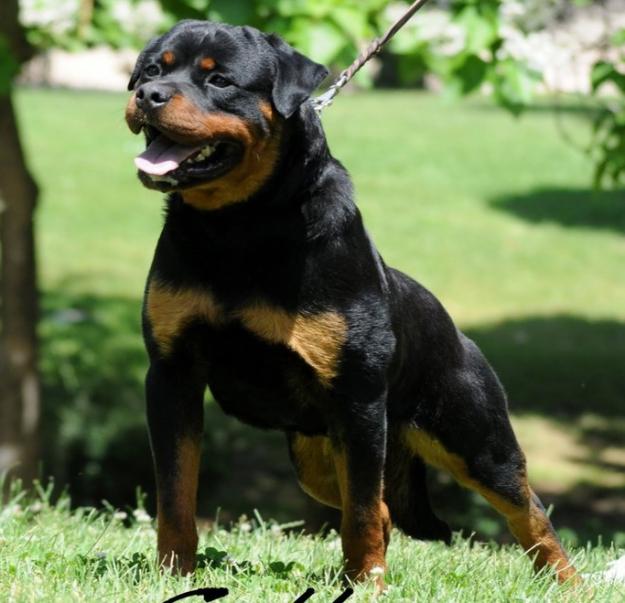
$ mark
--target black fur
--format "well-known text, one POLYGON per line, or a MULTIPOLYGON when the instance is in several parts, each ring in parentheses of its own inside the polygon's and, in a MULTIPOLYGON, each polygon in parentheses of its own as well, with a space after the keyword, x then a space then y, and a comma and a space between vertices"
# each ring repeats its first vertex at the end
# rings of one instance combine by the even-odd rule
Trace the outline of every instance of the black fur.
POLYGON ((327 72, 277 39, 251 29, 185 21, 161 39, 151 43, 141 57, 129 87, 134 88, 146 81, 141 71, 166 48, 172 48, 188 62, 203 51, 216 59, 224 74, 236 83, 236 90, 208 91, 194 72, 174 70, 158 77, 172 82, 203 111, 225 111, 266 129, 267 125, 258 111, 258 101, 270 101, 284 119, 279 159, 271 176, 252 197, 214 211, 201 211, 186 203, 179 191, 169 195, 165 222, 148 278, 178 289, 208 290, 227 312, 258 300, 294 314, 338 313, 348 324, 347 338, 341 351, 338 374, 329 388, 321 386, 311 368, 291 349, 259 339, 236 321, 217 327, 197 321, 187 326, 166 358, 155 343, 151 322, 145 317, 145 339, 151 363, 147 381, 148 414, 160 493, 165 507, 176 495, 168 480, 177 471, 172 455, 176 439, 188 435, 199 439, 203 391, 207 384, 223 410, 254 426, 308 435, 326 435, 347 453, 351 487, 363 509, 375 498, 385 476, 385 496, 394 522, 413 537, 449 539, 450 529, 434 515, 427 498, 424 463, 409 452, 401 434, 405 428, 423 430, 464 460, 470 477, 514 505, 524 506, 524 458, 510 427, 503 388, 475 344, 461 333, 432 294, 408 276, 386 266, 365 231, 347 171, 329 152, 320 121, 306 99, 327 72))

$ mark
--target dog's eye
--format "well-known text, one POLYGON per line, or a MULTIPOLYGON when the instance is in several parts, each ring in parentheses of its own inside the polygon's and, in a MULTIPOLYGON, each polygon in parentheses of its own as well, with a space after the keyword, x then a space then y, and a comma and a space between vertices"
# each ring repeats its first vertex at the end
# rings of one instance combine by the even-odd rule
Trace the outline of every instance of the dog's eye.
POLYGON ((145 75, 149 76, 150 77, 154 77, 159 75, 161 71, 159 66, 155 64, 151 64, 146 67, 144 71, 145 75))
POLYGON ((210 85, 215 86, 220 88, 224 88, 229 86, 233 83, 223 76, 217 74, 207 77, 207 81, 210 85))

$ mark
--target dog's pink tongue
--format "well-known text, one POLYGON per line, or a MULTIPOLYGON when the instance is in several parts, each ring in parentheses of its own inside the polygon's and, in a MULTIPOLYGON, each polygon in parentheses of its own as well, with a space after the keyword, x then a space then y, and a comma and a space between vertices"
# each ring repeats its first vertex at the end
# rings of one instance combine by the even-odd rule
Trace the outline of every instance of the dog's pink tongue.
POLYGON ((193 153, 202 148, 202 145, 188 146, 178 144, 168 139, 164 136, 160 135, 150 143, 146 150, 134 159, 135 166, 140 170, 146 173, 154 175, 163 175, 178 168, 181 162, 188 158, 193 153))

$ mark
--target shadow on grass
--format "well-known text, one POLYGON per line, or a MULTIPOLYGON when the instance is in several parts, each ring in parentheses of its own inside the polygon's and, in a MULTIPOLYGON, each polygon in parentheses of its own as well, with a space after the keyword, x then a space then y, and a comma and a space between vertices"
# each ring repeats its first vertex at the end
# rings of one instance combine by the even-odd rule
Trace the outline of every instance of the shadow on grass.
MULTIPOLYGON (((135 504, 137 486, 147 493, 147 510, 154 511, 152 468, 144 417, 143 378, 147 363, 140 336, 140 303, 138 299, 69 294, 62 288, 44 295, 42 330, 42 363, 44 382, 44 475, 54 474, 60 486, 68 485, 74 504, 100 504, 104 499, 121 508, 135 504)), ((576 428, 584 463, 604 463, 603 471, 616 473, 624 469, 619 461, 592 456, 595 449, 623 446, 623 397, 625 378, 622 363, 625 356, 625 324, 608 321, 593 322, 571 316, 525 318, 472 329, 467 333, 481 346, 509 391, 513 412, 538 414, 576 428), (588 413, 600 419, 579 425, 578 418, 588 413)), ((258 508, 264 517, 286 522, 305 517, 309 529, 315 531, 325 522, 336 527, 338 515, 310 500, 298 489, 282 434, 253 429, 225 416, 214 403, 207 404, 199 504, 200 516, 213 517, 219 506, 222 524, 258 508)), ((571 518, 558 523, 572 528, 583 540, 625 529, 625 514, 616 511, 623 492, 579 483, 571 490, 545 497, 547 504, 556 503, 558 517, 571 518)), ((454 526, 495 537, 504 532, 503 523, 467 494, 444 481, 436 482, 437 500, 454 526)))
POLYGON ((625 234, 625 191, 599 191, 558 188, 541 188, 526 193, 503 196, 495 199, 490 203, 494 208, 508 212, 532 223, 553 223, 576 228, 609 230, 625 234))
MULTIPOLYGON (((554 418, 574 419, 587 412, 607 417, 623 417, 625 384, 623 361, 625 357, 625 324, 609 320, 592 321, 574 316, 561 315, 523 318, 467 330, 467 334, 477 342, 497 372, 509 395, 512 412, 534 412, 554 418)), ((604 433, 595 433, 596 437, 606 443, 612 442, 618 437, 608 429, 604 433)))

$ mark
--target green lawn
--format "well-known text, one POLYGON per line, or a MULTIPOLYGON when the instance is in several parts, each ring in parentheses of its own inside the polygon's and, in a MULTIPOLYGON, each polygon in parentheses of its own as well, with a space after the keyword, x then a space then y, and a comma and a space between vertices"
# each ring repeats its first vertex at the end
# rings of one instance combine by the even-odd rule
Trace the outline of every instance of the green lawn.
MULTIPOLYGON (((334 154, 351 170, 365 220, 386 261, 417 278, 440 298, 463 329, 481 345, 508 389, 516 428, 528 456, 531 479, 547 503, 555 505, 553 520, 567 538, 581 545, 588 540, 625 545, 625 370, 625 196, 622 192, 593 195, 589 188, 592 166, 588 158, 561 139, 551 112, 538 107, 517 120, 479 100, 449 106, 434 96, 406 92, 344 95, 323 115, 334 154)), ((104 498, 121 507, 133 502, 137 484, 152 494, 151 468, 144 425, 141 385, 146 363, 138 330, 141 291, 162 218, 160 195, 144 190, 135 178, 132 158, 143 146, 124 126, 125 95, 26 90, 18 94, 18 108, 29 159, 43 192, 37 219, 43 302, 42 323, 46 437, 44 474, 55 473, 58 483, 68 483, 75 502, 99 505, 104 498)), ((225 521, 258 507, 264 516, 286 521, 307 517, 311 527, 332 519, 297 491, 280 436, 257 432, 226 419, 209 404, 199 511, 210 518, 220 506, 225 521)), ((490 592, 506 601, 505 575, 531 600, 543 600, 547 582, 530 583, 517 549, 496 554, 484 545, 467 554, 464 543, 449 551, 402 541, 394 547, 397 593, 414 587, 432 593, 430 600, 459 600, 444 589, 463 583, 476 601, 490 592), (436 565, 441 584, 426 567, 436 565)), ((487 537, 501 537, 505 529, 479 500, 435 479, 436 504, 455 527, 487 537)), ((324 546, 315 540, 284 540, 271 555, 282 561, 311 557, 320 572, 324 546)), ((588 138, 587 114, 571 106, 564 120, 574 139, 588 138)), ((51 550, 51 565, 61 573, 49 576, 51 584, 79 581, 77 568, 65 566, 51 550)), ((78 532, 58 536, 69 556, 89 547, 78 532)), ((237 546, 235 553, 247 559, 246 543, 229 534, 220 546, 211 533, 213 547, 237 546)), ((126 537, 119 527, 110 530, 112 556, 122 555, 126 537)), ((39 537, 34 523, 22 526, 14 538, 39 537)), ((50 514, 46 530, 52 543, 60 515, 50 514)), ((131 551, 151 551, 142 531, 131 551)), ((114 566, 109 593, 115 591, 124 569, 114 566)), ((590 563, 603 564, 602 552, 580 552, 590 563)), ((284 583, 291 593, 302 592, 306 579, 284 583)), ((274 580, 258 574, 253 583, 273 588, 274 580)), ((250 583, 243 573, 233 583, 244 592, 250 583)), ((42 535, 41 559, 46 559, 47 542, 42 535)), ((97 522, 83 528, 97 533, 97 522)))
MULTIPOLYGON (((155 533, 152 520, 142 510, 123 518, 111 511, 99 512, 85 508, 69 513, 67 499, 50 508, 45 495, 34 501, 18 499, 4 508, 0 516, 0 594, 11 603, 86 602, 102 601, 156 603, 192 589, 224 586, 231 592, 222 601, 249 603, 292 603, 309 587, 317 592, 310 602, 331 602, 342 593, 340 540, 335 531, 322 536, 312 536, 258 518, 252 521, 243 519, 227 530, 216 524, 201 532, 198 567, 192 579, 160 574, 156 566, 154 549, 155 533)), ((614 558, 615 551, 600 547, 579 549, 575 553, 575 562, 580 570, 591 575, 583 588, 558 587, 551 573, 533 574, 530 560, 515 547, 499 547, 456 538, 452 546, 416 543, 394 531, 388 557, 387 594, 380 601, 409 603, 460 602, 480 603, 597 601, 619 603, 625 596, 625 585, 600 581, 595 573, 604 569, 608 560, 614 558)), ((360 602, 373 601, 371 585, 359 585, 349 601, 360 602)))

